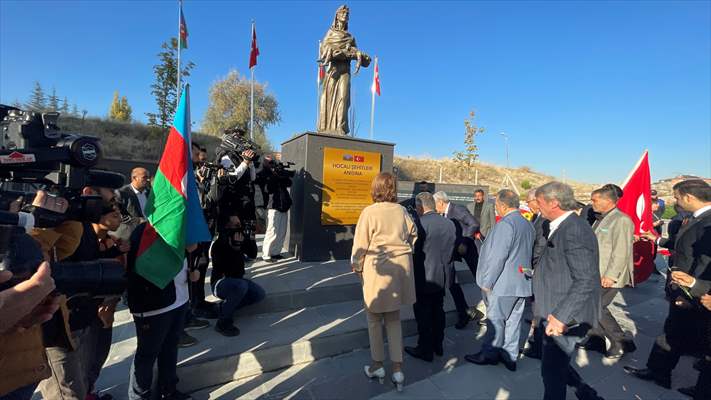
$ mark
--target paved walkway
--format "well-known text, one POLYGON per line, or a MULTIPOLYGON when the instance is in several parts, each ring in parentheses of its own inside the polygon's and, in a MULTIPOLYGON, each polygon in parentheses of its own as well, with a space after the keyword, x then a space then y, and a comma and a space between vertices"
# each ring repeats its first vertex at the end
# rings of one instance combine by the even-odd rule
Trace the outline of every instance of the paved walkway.
MULTIPOLYGON (((463 355, 478 351, 485 329, 471 326, 462 332, 451 328, 446 330, 445 355, 429 364, 406 356, 404 370, 408 384, 403 393, 394 392, 392 384, 367 381, 362 372, 362 367, 369 362, 369 350, 363 349, 339 356, 301 365, 296 365, 284 370, 240 380, 194 393, 196 399, 466 399, 540 399, 543 391, 539 361, 525 358, 519 359, 517 372, 510 372, 502 366, 478 366, 463 362, 463 355)), ((582 377, 606 399, 650 400, 655 399, 686 399, 675 390, 666 390, 653 384, 630 377, 622 369, 623 364, 644 365, 654 339, 661 331, 668 305, 663 299, 663 279, 656 275, 637 288, 625 290, 614 302, 625 307, 615 312, 623 321, 623 328, 635 337, 638 351, 614 362, 602 359, 601 355, 580 350, 575 361, 582 377)), ((691 367, 692 359, 685 356, 673 376, 673 388, 694 385, 697 374, 691 367)), ((414 344, 415 337, 405 339, 406 345, 414 344)), ((571 390, 569 399, 576 398, 571 390)))

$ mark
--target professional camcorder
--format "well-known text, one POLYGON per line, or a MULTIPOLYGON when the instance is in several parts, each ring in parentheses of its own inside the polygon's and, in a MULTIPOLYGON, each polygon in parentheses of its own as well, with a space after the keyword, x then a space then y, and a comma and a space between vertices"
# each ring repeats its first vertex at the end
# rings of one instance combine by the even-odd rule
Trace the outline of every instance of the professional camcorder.
MULTIPOLYGON (((29 187, 39 185, 44 187, 51 194, 68 199, 69 207, 64 219, 91 222, 98 222, 104 205, 100 196, 85 196, 81 194, 82 187, 89 186, 120 187, 123 183, 123 175, 107 171, 92 169, 101 159, 102 151, 98 138, 73 134, 62 133, 57 125, 59 113, 55 112, 41 113, 29 112, 0 104, 0 181, 19 183, 29 187)), ((7 203, 18 198, 15 193, 8 192, 4 187, 0 189, 0 203, 7 203)), ((26 198, 34 195, 34 190, 27 189, 26 198)))
MULTIPOLYGON (((126 285, 125 269, 119 261, 112 259, 102 259, 93 261, 77 262, 59 262, 51 263, 51 274, 56 286, 56 291, 69 297, 80 294, 101 297, 117 296, 124 292, 126 285)), ((5 290, 31 277, 44 259, 39 246, 22 228, 6 225, 0 225, 0 270, 7 270, 13 273, 12 279, 0 285, 0 290, 5 290)))
POLYGON ((242 161, 243 157, 242 153, 251 149, 255 154, 250 161, 258 164, 262 151, 260 146, 246 136, 246 132, 239 128, 233 128, 224 131, 224 133, 221 144, 218 147, 217 153, 220 154, 224 153, 230 157, 236 165, 237 163, 242 161))
POLYGON ((268 162, 268 166, 274 173, 278 178, 285 179, 289 179, 293 178, 295 174, 295 170, 289 168, 296 164, 292 162, 282 162, 278 160, 273 159, 268 162))

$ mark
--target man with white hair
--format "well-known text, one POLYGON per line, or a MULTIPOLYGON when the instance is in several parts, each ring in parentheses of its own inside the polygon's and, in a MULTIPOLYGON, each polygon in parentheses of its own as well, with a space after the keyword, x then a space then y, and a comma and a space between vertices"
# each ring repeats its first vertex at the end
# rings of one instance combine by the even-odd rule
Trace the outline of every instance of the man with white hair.
MULTIPOLYGON (((450 202, 448 195, 443 191, 438 191, 433 196, 435 201, 436 211, 440 214, 454 222, 456 229, 457 237, 455 242, 453 259, 456 261, 465 261, 473 275, 476 275, 476 271, 478 262, 478 252, 474 240, 475 233, 479 231, 479 224, 465 206, 450 202)), ((450 280, 450 289, 457 311, 459 318, 454 327, 458 329, 464 329, 470 320, 478 320, 484 315, 476 309, 470 310, 460 286, 456 281, 456 274, 452 270, 452 277, 450 280)))

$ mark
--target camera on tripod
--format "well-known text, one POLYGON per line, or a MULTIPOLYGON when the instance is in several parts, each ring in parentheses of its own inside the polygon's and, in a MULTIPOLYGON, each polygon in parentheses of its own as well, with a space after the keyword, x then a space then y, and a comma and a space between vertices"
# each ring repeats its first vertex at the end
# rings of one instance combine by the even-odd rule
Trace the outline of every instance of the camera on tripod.
MULTIPOLYGON (((123 175, 107 171, 89 169, 98 164, 103 153, 98 138, 61 132, 57 124, 59 116, 57 112, 38 113, 25 111, 5 105, 0 105, 0 181, 24 184, 28 197, 32 194, 28 188, 33 185, 43 185, 49 193, 68 199, 70 205, 64 219, 91 222, 98 222, 104 205, 100 196, 82 196, 81 191, 83 187, 102 182, 110 181, 119 186, 123 184, 123 175)), ((5 200, 10 196, 17 198, 14 193, 0 194, 5 200)))

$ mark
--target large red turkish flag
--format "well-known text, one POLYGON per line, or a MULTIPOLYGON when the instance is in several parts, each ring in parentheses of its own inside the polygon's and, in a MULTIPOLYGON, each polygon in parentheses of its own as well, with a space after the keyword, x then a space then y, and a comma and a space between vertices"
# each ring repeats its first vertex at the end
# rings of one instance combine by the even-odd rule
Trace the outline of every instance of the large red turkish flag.
MULTIPOLYGON (((648 156, 648 152, 645 151, 623 185, 623 197, 617 202, 617 207, 631 218, 635 225, 635 234, 639 235, 642 232, 653 231, 653 220, 651 206, 651 177, 648 156)), ((634 264, 635 268, 634 275, 636 284, 645 281, 651 274, 655 267, 654 262, 654 244, 639 242, 634 244, 634 264)))

